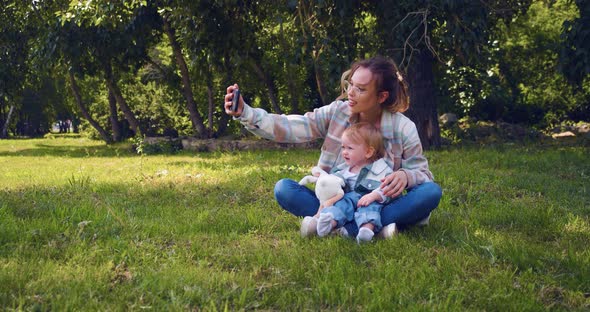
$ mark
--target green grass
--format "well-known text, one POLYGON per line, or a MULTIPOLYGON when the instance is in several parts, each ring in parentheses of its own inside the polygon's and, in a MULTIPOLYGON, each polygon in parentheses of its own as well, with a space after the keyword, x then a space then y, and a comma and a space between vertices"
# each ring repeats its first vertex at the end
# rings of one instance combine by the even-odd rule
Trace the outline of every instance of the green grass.
POLYGON ((512 311, 565 310, 588 310, 590 306, 590 147, 553 145, 535 146, 498 145, 487 147, 450 148, 426 153, 435 177, 444 190, 443 198, 428 227, 410 229, 391 240, 359 246, 353 241, 334 237, 326 239, 303 239, 297 234, 300 220, 284 212, 273 199, 272 188, 279 178, 301 179, 315 163, 320 151, 310 150, 197 153, 184 152, 174 155, 137 156, 126 144, 111 146, 77 137, 0 141, 0 310, 340 310, 371 311, 411 310, 508 310, 512 311))

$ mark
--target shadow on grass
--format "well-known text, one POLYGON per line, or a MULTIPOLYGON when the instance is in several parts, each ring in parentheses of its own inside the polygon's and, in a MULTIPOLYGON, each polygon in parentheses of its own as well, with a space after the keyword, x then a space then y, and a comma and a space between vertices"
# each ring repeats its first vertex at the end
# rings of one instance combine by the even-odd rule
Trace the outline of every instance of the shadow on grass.
MULTIPOLYGON (((18 139, 0 140, 0 157, 45 157, 49 156, 78 158, 91 157, 141 156, 135 150, 131 142, 126 142, 116 143, 108 145, 101 141, 65 137, 54 139, 18 139)), ((273 153, 278 153, 282 152, 285 156, 291 156, 292 151, 306 151, 319 157, 320 148, 294 147, 290 149, 279 149, 275 147, 266 147, 262 146, 258 148, 252 147, 246 150, 231 150, 201 151, 181 150, 175 153, 153 153, 142 155, 145 157, 159 157, 164 156, 172 158, 178 156, 197 156, 203 159, 215 159, 222 156, 233 155, 237 156, 248 155, 247 161, 257 160, 264 161, 263 156, 273 153)), ((181 161, 175 164, 189 164, 191 162, 181 161)), ((236 162, 243 163, 240 156, 236 162)), ((310 169, 314 164, 310 163, 310 169)))
POLYGON ((43 157, 47 156, 79 158, 84 157, 104 157, 127 156, 137 155, 133 150, 130 143, 120 143, 109 145, 96 141, 89 141, 86 146, 76 142, 68 141, 71 139, 45 140, 39 140, 31 139, 30 142, 18 143, 22 147, 12 150, 5 145, 0 147, 0 157, 43 157))

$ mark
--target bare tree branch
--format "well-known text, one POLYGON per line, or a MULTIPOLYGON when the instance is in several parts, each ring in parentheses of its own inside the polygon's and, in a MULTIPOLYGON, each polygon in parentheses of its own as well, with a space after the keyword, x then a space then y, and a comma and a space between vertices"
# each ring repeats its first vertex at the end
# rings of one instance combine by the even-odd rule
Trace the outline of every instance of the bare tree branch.
POLYGON ((392 28, 392 31, 396 29, 410 18, 415 17, 421 18, 417 26, 412 29, 410 33, 406 38, 403 45, 403 56, 399 67, 405 70, 409 66, 414 52, 419 50, 414 46, 418 46, 423 41, 428 50, 434 55, 437 60, 443 62, 432 45, 428 31, 428 21, 429 9, 425 9, 414 12, 410 12, 399 22, 392 28), (414 35, 419 31, 421 27, 423 27, 423 31, 417 40, 413 40, 414 35))

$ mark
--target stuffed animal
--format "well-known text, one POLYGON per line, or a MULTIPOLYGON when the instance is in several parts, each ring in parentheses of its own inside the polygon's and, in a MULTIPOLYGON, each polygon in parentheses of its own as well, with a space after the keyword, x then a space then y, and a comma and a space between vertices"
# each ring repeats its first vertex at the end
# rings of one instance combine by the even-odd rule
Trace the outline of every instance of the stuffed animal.
POLYGON ((345 183, 343 179, 335 175, 329 174, 317 166, 312 169, 312 176, 306 176, 298 183, 301 185, 305 185, 311 183, 315 183, 315 193, 320 202, 320 205, 317 214, 313 217, 305 217, 302 222, 301 229, 301 236, 305 237, 317 234, 316 224, 317 226, 317 218, 320 212, 323 208, 332 206, 345 195, 343 189, 345 183))

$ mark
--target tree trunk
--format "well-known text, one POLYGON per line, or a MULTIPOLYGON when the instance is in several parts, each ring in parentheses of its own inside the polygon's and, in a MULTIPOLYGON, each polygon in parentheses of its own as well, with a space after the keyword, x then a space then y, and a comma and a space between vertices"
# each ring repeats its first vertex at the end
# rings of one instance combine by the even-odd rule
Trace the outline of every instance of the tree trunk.
POLYGON ((111 65, 108 63, 104 65, 106 83, 110 93, 111 91, 126 119, 129 123, 130 128, 134 131, 134 135, 140 135, 145 134, 134 114, 129 107, 126 102, 123 96, 121 91, 116 82, 112 73, 111 65))
MULTIPOLYGON (((295 78, 290 78, 294 76, 292 75, 287 75, 287 87, 289 91, 290 96, 291 112, 293 114, 298 114, 299 112, 299 94, 302 94, 301 90, 297 87, 296 83, 295 78)), ((286 68, 291 68, 293 71, 296 66, 291 65, 293 64, 288 63, 286 68)))
POLYGON ((8 136, 8 128, 11 118, 13 112, 15 107, 13 106, 15 105, 11 105, 5 122, 3 126, 2 131, 0 134, 0 138, 7 138, 8 136))
POLYGON ((214 99, 213 84, 211 79, 211 75, 207 75, 207 83, 208 105, 208 133, 213 133, 213 122, 215 107, 214 99))
MULTIPOLYGON (((215 137, 216 135, 218 137, 224 135, 230 120, 230 116, 224 112, 223 112, 218 120, 218 128, 216 132, 215 133, 215 137)), ((230 58, 227 52, 226 53, 223 58, 224 59, 223 66, 226 70, 223 71, 226 73, 225 81, 229 83, 233 84, 232 80, 233 80, 232 74, 232 70, 228 70, 231 68, 230 58)), ((241 129, 245 129, 242 126, 241 129)))
POLYGON ((175 31, 170 25, 167 19, 163 17, 163 28, 168 37, 178 66, 180 70, 183 86, 183 94, 187 103, 187 107, 194 130, 199 137, 207 137, 208 135, 201 116, 198 111, 191 87, 191 85, 188 68, 183 56, 180 45, 176 39, 175 35, 175 31))
POLYGON ((438 120, 436 94, 434 76, 432 71, 433 67, 434 59, 429 50, 423 48, 415 57, 409 67, 408 72, 410 91, 410 109, 405 113, 416 125, 423 148, 426 150, 432 147, 440 147, 441 143, 440 130, 438 120))
POLYGON ((255 61, 250 61, 250 65, 254 70, 254 71, 260 80, 263 81, 266 86, 269 98, 271 102, 271 105, 275 113, 279 114, 283 113, 278 103, 277 97, 275 93, 276 87, 272 78, 265 72, 263 70, 259 64, 255 61))
POLYGON ((323 82, 322 75, 320 67, 319 60, 314 57, 312 60, 315 77, 317 88, 320 98, 321 101, 320 106, 322 106, 327 105, 328 101, 327 96, 327 91, 324 83, 323 82))
MULTIPOLYGON (((297 90, 297 88, 294 81, 291 77, 295 76, 290 73, 287 76, 287 88, 290 95, 291 101, 291 113, 298 113, 298 94, 301 94, 297 90)), ((282 51, 284 55, 283 60, 285 59, 284 64, 288 71, 292 70, 294 66, 290 64, 288 55, 288 48, 286 39, 284 33, 283 24, 281 20, 280 27, 280 33, 281 37, 280 42, 282 51)))
POLYGON ((97 130, 104 141, 108 144, 113 143, 108 133, 102 128, 98 122, 93 119, 83 103, 80 90, 76 82, 73 72, 69 71, 69 76, 70 86, 74 96, 77 104, 84 118, 86 118, 91 125, 97 130))
POLYGON ((122 134, 120 122, 119 123, 118 117, 116 101, 116 99, 113 93, 109 89, 108 96, 109 105, 110 113, 110 118, 112 133, 113 141, 116 142, 120 142, 122 138, 122 134))

